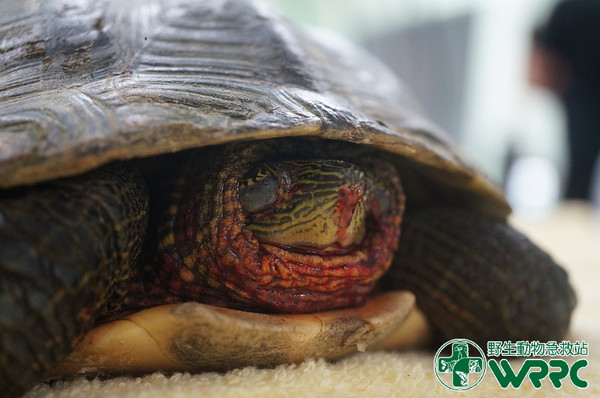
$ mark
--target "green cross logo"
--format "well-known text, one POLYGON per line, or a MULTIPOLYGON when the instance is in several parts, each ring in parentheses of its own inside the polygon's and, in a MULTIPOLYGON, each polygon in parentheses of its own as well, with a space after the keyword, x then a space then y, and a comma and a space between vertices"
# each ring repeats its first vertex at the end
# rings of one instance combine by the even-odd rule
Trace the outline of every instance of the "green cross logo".
MULTIPOLYGON (((441 346, 434 358, 434 371, 439 381, 446 387, 453 390, 462 391, 468 390, 480 383, 484 376, 486 369, 486 365, 485 355, 481 348, 472 341, 465 339, 453 339, 441 346), (446 348, 451 345, 451 354, 448 356, 441 356, 446 348), (475 347, 475 355, 469 356, 469 346, 475 347), (446 374, 451 376, 444 376, 446 374)), ((446 351, 450 350, 449 347, 446 351)))

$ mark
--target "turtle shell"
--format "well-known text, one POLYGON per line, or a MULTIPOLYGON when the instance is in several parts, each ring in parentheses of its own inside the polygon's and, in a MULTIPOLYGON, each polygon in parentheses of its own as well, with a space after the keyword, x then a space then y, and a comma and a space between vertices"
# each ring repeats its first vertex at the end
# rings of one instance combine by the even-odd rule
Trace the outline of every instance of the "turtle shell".
MULTIPOLYGON (((21 323, 33 330, 26 343, 2 337, 12 350, 1 350, 0 390, 21 391, 43 377, 86 372, 142 373, 157 370, 221 370, 242 366, 265 366, 300 361, 309 356, 333 358, 360 350, 428 344, 443 327, 451 336, 471 337, 456 328, 466 323, 477 339, 482 329, 491 340, 503 339, 558 340, 565 332, 576 300, 562 268, 504 222, 510 209, 501 192, 480 172, 465 160, 444 133, 425 118, 402 84, 387 69, 363 51, 334 36, 297 30, 263 4, 242 0, 173 1, 7 0, 0 2, 0 188, 11 204, 24 204, 20 211, 0 213, 0 226, 24 225, 9 215, 35 213, 34 222, 43 245, 19 245, 22 239, 9 228, 1 248, 8 248, 9 268, 2 280, 19 266, 14 291, 9 290, 0 304, 17 311, 6 311, 11 336, 22 336, 21 323), (89 330, 106 295, 121 288, 122 279, 108 267, 111 258, 124 258, 118 266, 135 265, 142 243, 146 215, 121 205, 152 201, 152 186, 147 199, 134 185, 143 185, 138 173, 124 173, 125 167, 110 166, 84 176, 28 189, 9 189, 81 174, 111 162, 133 160, 142 173, 164 167, 167 153, 206 147, 246 140, 268 140, 263 147, 279 159, 305 150, 321 158, 331 155, 347 162, 364 155, 384 158, 396 167, 407 199, 406 212, 413 224, 402 222, 403 234, 396 256, 412 262, 408 267, 392 266, 381 288, 360 307, 297 315, 255 313, 191 302, 147 308, 89 330), (69 221, 56 234, 35 216, 56 210, 79 222, 77 251, 61 250, 75 229, 69 221), (58 248, 56 264, 42 256, 30 269, 10 259, 17 251, 38 258, 38 246, 58 248), (421 286, 396 283, 414 269, 425 270, 445 281, 421 286), (93 193, 109 175, 127 186, 118 199, 93 193), (424 260, 402 248, 441 252, 444 261, 424 260), (462 232, 451 244, 438 244, 430 232, 462 232), (61 206, 70 197, 97 198, 80 206, 61 206), (446 322, 450 305, 462 312, 456 323, 446 322), (54 282, 77 287, 67 294, 49 287, 54 282), (473 283, 445 283, 460 274, 471 277, 473 283), (345 141, 313 150, 319 139, 345 141), (110 235, 107 229, 120 231, 117 242, 95 238, 110 235), (448 296, 477 304, 467 312, 461 301, 441 300, 448 296), (38 320, 36 308, 43 308, 45 328, 38 320), (19 193, 25 193, 34 201, 21 203, 19 193), (81 306, 58 307, 67 299, 81 306), (411 210, 433 205, 423 213, 411 210), (107 261, 96 260, 110 251, 107 261), (434 320, 435 310, 445 315, 434 320), (60 204, 48 210, 45 203, 60 204), (495 300, 478 300, 487 294, 495 300), (57 187, 66 182, 70 190, 57 187)), ((161 183, 172 176, 167 173, 157 183, 162 193, 170 191, 161 183)), ((233 145, 219 150, 236 150, 248 145, 233 145)))
POLYGON ((403 86, 387 69, 363 51, 334 36, 296 30, 265 5, 241 1, 57 1, 35 0, 26 2, 9 0, 0 3, 0 188, 6 188, 78 174, 115 160, 130 159, 241 140, 297 136, 313 136, 357 143, 395 154, 404 174, 410 172, 421 185, 422 198, 476 209, 502 219, 511 211, 499 190, 461 156, 445 134, 424 117, 403 86))

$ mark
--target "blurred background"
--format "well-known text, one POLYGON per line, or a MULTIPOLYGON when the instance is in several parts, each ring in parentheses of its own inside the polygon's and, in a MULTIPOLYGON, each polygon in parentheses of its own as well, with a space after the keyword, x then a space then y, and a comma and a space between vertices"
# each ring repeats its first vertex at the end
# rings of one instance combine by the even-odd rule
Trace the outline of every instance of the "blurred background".
POLYGON ((554 0, 269 0, 296 24, 329 28, 362 45, 380 58, 405 81, 432 120, 446 130, 470 157, 505 191, 514 211, 510 222, 548 252, 567 270, 578 295, 579 303, 574 315, 570 339, 597 337, 600 324, 597 314, 600 307, 600 171, 596 161, 590 199, 586 201, 565 200, 565 184, 568 164, 566 119, 562 102, 553 92, 531 83, 533 30, 545 23, 556 4, 554 0))
MULTIPOLYGON (((296 24, 329 28, 364 46, 386 63, 407 83, 432 120, 449 132, 465 151, 496 183, 504 188, 516 213, 526 218, 540 218, 552 211, 563 195, 567 163, 565 119, 561 103, 550 91, 531 85, 528 81, 533 29, 546 21, 556 0, 327 0, 269 0, 296 24)), ((594 192, 600 191, 600 173, 596 172, 594 192)), ((592 199, 598 204, 600 195, 595 194, 592 199)))

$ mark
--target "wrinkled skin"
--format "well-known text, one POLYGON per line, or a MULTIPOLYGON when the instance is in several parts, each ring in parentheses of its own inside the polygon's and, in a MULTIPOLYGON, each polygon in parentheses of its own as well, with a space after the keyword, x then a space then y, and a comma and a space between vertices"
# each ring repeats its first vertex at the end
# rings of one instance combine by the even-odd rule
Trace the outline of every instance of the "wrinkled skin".
MULTIPOLYGON (((366 200, 365 233, 338 210, 331 213, 337 229, 333 235, 325 234, 325 241, 336 240, 331 250, 318 254, 320 239, 296 249, 255 239, 267 255, 289 251, 278 261, 295 261, 299 258, 311 258, 311 265, 324 263, 323 259, 347 258, 365 243, 391 237, 389 250, 374 250, 370 270, 384 277, 376 289, 406 289, 416 292, 418 304, 434 326, 438 338, 469 337, 478 342, 494 339, 560 339, 565 333, 575 301, 565 273, 550 258, 504 223, 471 212, 449 208, 426 210, 408 207, 398 248, 389 272, 384 275, 394 250, 404 201, 396 174, 379 161, 369 160, 369 152, 361 147, 332 142, 315 147, 313 140, 274 141, 251 144, 240 144, 164 158, 173 163, 145 162, 138 164, 149 185, 150 219, 147 235, 141 234, 146 218, 144 188, 136 174, 118 171, 116 180, 104 172, 28 190, 11 191, 0 204, 4 220, 2 234, 19 234, 10 242, 25 242, 25 237, 40 235, 42 240, 29 242, 35 260, 11 257, 10 245, 1 245, 2 299, 20 309, 3 312, 2 387, 17 392, 41 377, 81 338, 83 332, 99 319, 109 320, 140 308, 191 299, 253 311, 314 311, 301 300, 281 299, 275 288, 265 295, 255 292, 257 283, 237 274, 241 268, 231 268, 232 280, 242 284, 220 283, 223 274, 210 278, 211 268, 219 267, 231 243, 241 236, 246 243, 262 217, 250 219, 247 230, 240 221, 265 204, 282 203, 267 196, 247 197, 248 178, 258 180, 253 170, 264 164, 282 165, 282 159, 315 162, 350 162, 354 159, 372 176, 365 180, 377 199, 366 200), (28 288, 21 276, 13 277, 13 269, 35 269, 46 266, 52 275, 71 275, 77 287, 65 279, 50 279, 50 286, 38 285, 33 277, 28 288), (60 258, 64 245, 69 243, 83 253, 103 253, 96 274, 87 269, 78 270, 78 257, 60 258), (107 211, 106 229, 84 242, 80 238, 89 225, 97 225, 98 210, 107 211), (202 256, 186 251, 198 249, 189 243, 177 248, 173 243, 187 236, 211 238, 198 243, 202 256), (27 298, 46 293, 48 308, 32 309, 27 298), (55 343, 29 351, 40 339, 38 333, 45 333, 55 343), (41 200, 46 204, 43 214, 27 211, 28 206, 41 200), (80 300, 80 291, 93 292, 98 300, 80 300), (5 336, 26 340, 30 346, 13 345, 5 336), (142 237, 146 240, 139 264, 135 261, 142 237), (167 261, 183 250, 182 264, 167 261), (90 212, 71 211, 81 201, 90 212), (210 263, 191 263, 188 258, 208 258, 210 263), (55 334, 57 328, 70 331, 68 336, 55 334), (46 236, 65 236, 58 240, 44 240, 46 236), (30 370, 12 374, 16 368, 30 370), (115 250, 115 242, 125 242, 115 250), (20 366, 7 366, 24 360, 20 366), (110 253, 126 254, 114 258, 110 253), (13 210, 16 202, 22 210, 13 210), (58 192, 54 200, 49 193, 58 192), (45 225, 39 221, 50 218, 45 225)), ((329 274, 323 278, 323 299, 315 302, 331 307, 359 305, 378 280, 367 274, 367 290, 353 289, 356 270, 341 267, 340 282, 350 281, 338 296, 329 274)), ((342 181, 335 202, 342 207, 359 200, 342 181)), ((255 265, 264 260, 248 260, 242 265, 255 265)), ((303 292, 311 292, 314 286, 306 283, 303 292)), ((242 242, 240 256, 247 255, 242 242)), ((288 283, 281 277, 272 280, 288 283)), ((401 176, 406 170, 396 169, 401 176)))
MULTIPOLYGON (((398 177, 388 164, 373 161, 363 162, 366 172, 346 162, 338 163, 322 160, 271 161, 271 168, 280 167, 269 176, 279 184, 271 189, 263 207, 245 211, 243 203, 249 195, 247 186, 240 189, 240 181, 255 178, 253 169, 264 155, 261 145, 249 144, 245 148, 226 151, 227 162, 215 161, 216 169, 209 168, 196 179, 186 180, 167 209, 166 222, 160 228, 167 233, 160 237, 154 268, 160 270, 158 281, 172 293, 184 299, 253 311, 289 313, 312 312, 362 305, 377 281, 389 267, 399 238, 404 199, 398 177), (366 175, 378 176, 382 182, 366 175)), ((205 169, 193 163, 187 169, 205 169)))

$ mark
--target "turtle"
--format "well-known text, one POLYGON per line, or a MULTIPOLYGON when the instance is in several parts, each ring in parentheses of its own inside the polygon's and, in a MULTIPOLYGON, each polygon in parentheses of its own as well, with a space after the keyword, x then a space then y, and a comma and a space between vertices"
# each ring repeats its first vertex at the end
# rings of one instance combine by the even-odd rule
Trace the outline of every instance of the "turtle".
POLYGON ((492 340, 556 340, 565 336, 576 299, 566 273, 553 259, 507 222, 511 209, 500 189, 463 155, 445 132, 430 122, 405 85, 374 57, 338 36, 292 25, 266 4, 247 0, 173 1, 149 0, 33 0, 24 2, 10 0, 0 3, 0 375, 0 390, 15 396, 40 381, 67 375, 222 370, 245 366, 271 366, 317 357, 332 359, 366 349, 431 346, 458 336, 482 343, 492 340))

